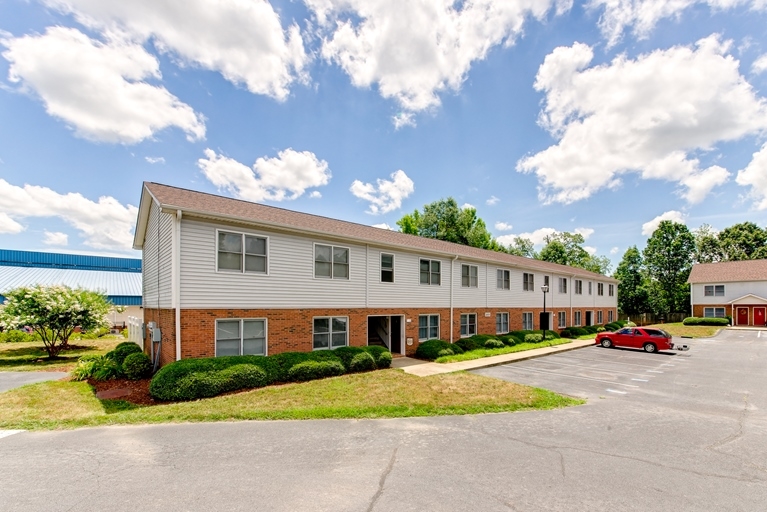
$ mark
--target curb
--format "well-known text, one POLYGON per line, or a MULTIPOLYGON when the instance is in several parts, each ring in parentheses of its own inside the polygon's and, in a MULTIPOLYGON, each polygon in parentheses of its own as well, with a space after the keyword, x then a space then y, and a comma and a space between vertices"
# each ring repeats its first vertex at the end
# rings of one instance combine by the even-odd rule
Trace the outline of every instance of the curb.
POLYGON ((576 346, 571 346, 559 345, 565 348, 545 353, 528 355, 507 361, 490 363, 467 370, 453 370, 456 371, 469 371, 514 363, 519 361, 523 361, 547 356, 560 353, 581 349, 593 346, 597 346, 593 343, 588 345, 576 346))

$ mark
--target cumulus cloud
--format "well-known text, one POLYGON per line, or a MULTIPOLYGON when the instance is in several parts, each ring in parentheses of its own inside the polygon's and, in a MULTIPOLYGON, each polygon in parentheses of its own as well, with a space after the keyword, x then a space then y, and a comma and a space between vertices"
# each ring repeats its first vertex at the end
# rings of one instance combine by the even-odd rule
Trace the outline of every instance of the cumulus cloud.
POLYGON ((370 202, 368 212, 375 215, 380 214, 385 214, 401 207, 402 200, 408 197, 414 190, 414 183, 402 170, 398 170, 390 175, 391 181, 381 179, 377 179, 377 185, 375 186, 369 183, 364 183, 359 180, 355 180, 349 189, 353 195, 359 198, 370 202))
MULTIPOLYGON (((504 235, 497 237, 498 241, 505 245, 507 245, 513 242, 515 238, 523 238, 531 240, 535 246, 541 246, 545 244, 545 238, 561 232, 553 228, 548 227, 544 227, 531 232, 526 232, 518 234, 514 234, 504 235)), ((586 240, 596 231, 594 229, 581 227, 575 229, 573 232, 577 234, 581 234, 586 240)), ((496 224, 497 229, 498 224, 496 224)))
POLYGON ((592 256, 596 254, 597 250, 595 247, 589 246, 583 246, 583 248, 588 254, 592 256))
POLYGON ((164 157, 150 157, 148 156, 144 158, 148 163, 153 164, 160 163, 165 165, 165 161, 164 157))
POLYGON ((519 172, 537 174, 540 183, 539 196, 545 202, 570 203, 587 198, 598 190, 619 187, 623 173, 635 172, 645 179, 660 179, 678 183, 678 193, 690 203, 699 203, 714 188, 727 181, 730 172, 720 166, 702 167, 693 152, 711 150, 717 142, 735 140, 767 130, 767 103, 739 73, 737 60, 727 53, 730 46, 715 35, 699 41, 694 47, 679 46, 642 55, 632 60, 622 55, 603 65, 587 68, 593 57, 592 47, 580 43, 556 49, 546 57, 537 74, 535 88, 545 93, 545 103, 538 122, 558 139, 558 143, 538 153, 521 159, 516 165, 519 172))
POLYGON ((209 181, 218 187, 225 189, 238 198, 256 202, 269 201, 293 200, 301 196, 309 188, 327 185, 332 175, 326 161, 318 159, 314 153, 307 151, 299 152, 289 148, 279 152, 276 158, 259 157, 251 168, 233 159, 218 154, 209 148, 204 151, 205 157, 198 160, 197 165, 209 181))
POLYGON ((642 225, 642 235, 650 236, 658 227, 661 221, 667 220, 684 224, 686 223, 686 215, 679 211, 671 210, 664 213, 647 222, 642 225))
POLYGON ((569 8, 571 2, 551 0, 527 0, 519 2, 504 0, 477 0, 470 2, 457 2, 451 0, 304 0, 315 15, 323 38, 321 53, 324 58, 337 64, 348 74, 355 87, 366 88, 376 85, 382 97, 394 99, 407 112, 416 112, 440 105, 439 93, 459 90, 473 62, 484 59, 491 48, 500 44, 511 45, 521 35, 525 21, 530 17, 542 19, 555 4, 558 14, 569 8))
MULTIPOLYGON (((62 219, 79 231, 84 240, 84 244, 97 249, 114 250, 128 250, 132 249, 133 231, 138 211, 135 206, 122 204, 111 196, 101 196, 97 202, 86 198, 78 193, 61 194, 49 188, 31 185, 15 186, 0 178, 0 226, 3 218, 20 219, 34 217, 56 217, 62 219)), ((50 233, 55 236, 62 233, 50 233)))
POLYGON ((150 137, 159 130, 174 126, 186 131, 188 140, 202 139, 205 135, 205 125, 201 116, 162 87, 149 84, 144 80, 160 78, 159 64, 156 58, 145 51, 142 46, 114 38, 106 42, 95 41, 74 28, 50 27, 44 34, 2 39, 0 43, 8 49, 1 54, 9 63, 9 81, 19 84, 23 90, 40 97, 49 115, 60 118, 73 127, 77 135, 87 139, 115 143, 134 144, 150 137))
POLYGON ((588 239, 595 231, 594 229, 590 228, 575 228, 574 233, 582 235, 584 239, 588 239))
POLYGON ((309 198, 317 199, 322 197, 322 194, 318 191, 314 190, 316 191, 312 191, 309 195, 309 198))
POLYGON ((742 186, 750 186, 751 188, 749 195, 755 202, 755 207, 759 210, 763 210, 767 209, 767 143, 765 143, 760 150, 754 153, 752 159, 746 168, 739 171, 735 181, 742 186))
POLYGON ((763 54, 752 63, 751 71, 755 74, 759 74, 767 71, 767 54, 763 54))
POLYGON ((496 222, 494 226, 496 230, 503 231, 508 231, 514 228, 513 227, 512 225, 505 222, 499 221, 500 222, 496 222))
POLYGON ((169 54, 181 64, 188 64, 219 72, 228 81, 246 86, 251 93, 267 95, 282 101, 288 96, 291 83, 297 79, 304 80, 304 68, 308 60, 298 26, 294 24, 284 31, 278 14, 268 1, 216 0, 187 0, 183 2, 168 0, 133 0, 129 2, 118 0, 43 0, 48 5, 75 16, 78 21, 89 27, 109 33, 118 32, 140 43, 151 39, 158 50, 169 54))
POLYGON ((617 247, 612 247, 609 252, 613 255, 617 254, 619 252, 619 248, 617 247))
POLYGON ((486 200, 486 204, 491 206, 496 204, 501 200, 495 196, 491 196, 490 198, 486 200))
POLYGON ((475 209, 477 208, 473 205, 469 203, 463 203, 465 204, 461 205, 461 209, 469 209, 469 208, 477 210, 475 209))
POLYGON ((50 232, 46 230, 44 234, 43 244, 48 245, 60 246, 64 246, 68 245, 68 234, 61 232, 50 232))
POLYGON ((393 228, 389 225, 386 223, 378 223, 380 224, 375 224, 371 226, 374 227, 387 230, 393 230, 393 228))
POLYGON ((17 234, 21 232, 25 229, 24 226, 19 223, 13 219, 6 213, 0 211, 0 234, 17 234))
POLYGON ((403 127, 407 126, 414 127, 416 126, 415 115, 412 113, 403 112, 399 112, 391 118, 393 125, 394 123, 395 130, 398 130, 403 127))
POLYGON ((767 7, 767 3, 763 0, 675 0, 671 1, 663 0, 590 0, 587 6, 594 10, 604 9, 599 21, 599 26, 610 47, 621 39, 624 32, 630 28, 636 38, 641 39, 647 38, 659 21, 666 18, 680 18, 683 11, 694 5, 707 5, 713 10, 724 10, 740 6, 749 6, 754 10, 763 10, 767 7))

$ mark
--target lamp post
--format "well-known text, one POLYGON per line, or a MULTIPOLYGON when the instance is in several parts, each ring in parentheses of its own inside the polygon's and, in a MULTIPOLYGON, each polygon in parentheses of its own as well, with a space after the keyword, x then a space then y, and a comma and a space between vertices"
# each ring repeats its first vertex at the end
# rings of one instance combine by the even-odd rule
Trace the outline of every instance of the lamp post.
POLYGON ((546 295, 548 291, 548 285, 541 286, 541 290, 543 293, 543 313, 541 319, 542 328, 543 332, 543 341, 545 341, 546 332, 546 328, 548 323, 548 319, 546 313, 546 295))

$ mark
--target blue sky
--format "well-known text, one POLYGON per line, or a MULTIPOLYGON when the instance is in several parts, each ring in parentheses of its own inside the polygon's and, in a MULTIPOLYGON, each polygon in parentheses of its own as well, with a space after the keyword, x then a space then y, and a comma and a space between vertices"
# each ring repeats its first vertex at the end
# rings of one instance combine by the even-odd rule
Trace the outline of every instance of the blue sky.
POLYGON ((362 0, 228 1, 6 0, 0 1, 0 248, 135 255, 130 247, 142 180, 153 181, 371 225, 395 226, 399 217, 447 195, 474 207, 501 242, 523 234, 537 242, 551 230, 582 232, 590 249, 617 262, 629 245, 642 246, 660 217, 683 221, 693 230, 706 222, 718 230, 745 220, 767 225, 767 0, 574 2, 545 0, 507 1, 362 0))

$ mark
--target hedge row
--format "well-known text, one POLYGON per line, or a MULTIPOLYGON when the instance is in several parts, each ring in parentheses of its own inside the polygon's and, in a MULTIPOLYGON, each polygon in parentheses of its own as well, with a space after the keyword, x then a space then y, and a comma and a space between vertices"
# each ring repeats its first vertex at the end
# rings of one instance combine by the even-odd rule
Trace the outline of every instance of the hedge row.
POLYGON ((391 365, 392 354, 383 347, 371 346, 367 347, 343 347, 330 351, 300 352, 289 352, 268 356, 231 356, 183 359, 166 365, 157 372, 150 383, 149 391, 154 398, 167 401, 190 400, 215 396, 222 393, 241 389, 262 387, 277 382, 299 382, 348 373, 387 368, 391 365))
POLYGON ((152 365, 149 358, 135 342, 121 342, 113 350, 102 356, 84 356, 79 359, 77 365, 72 372, 73 380, 85 380, 90 378, 101 381, 124 377, 134 381, 151 376, 152 365))
POLYGON ((698 325, 707 326, 725 326, 729 325, 730 321, 728 318, 706 317, 688 317, 683 320, 683 325, 692 326, 698 325))
MULTIPOLYGON (((418 358, 428 360, 435 360, 440 357, 459 354, 473 350, 493 348, 501 348, 505 346, 512 346, 522 343, 540 343, 543 339, 543 330, 522 330, 520 331, 512 331, 506 334, 494 335, 479 334, 468 337, 462 338, 453 343, 441 340, 430 340, 420 343, 414 355, 418 358)), ((556 332, 546 330, 546 339, 556 339, 560 337, 556 332)))

